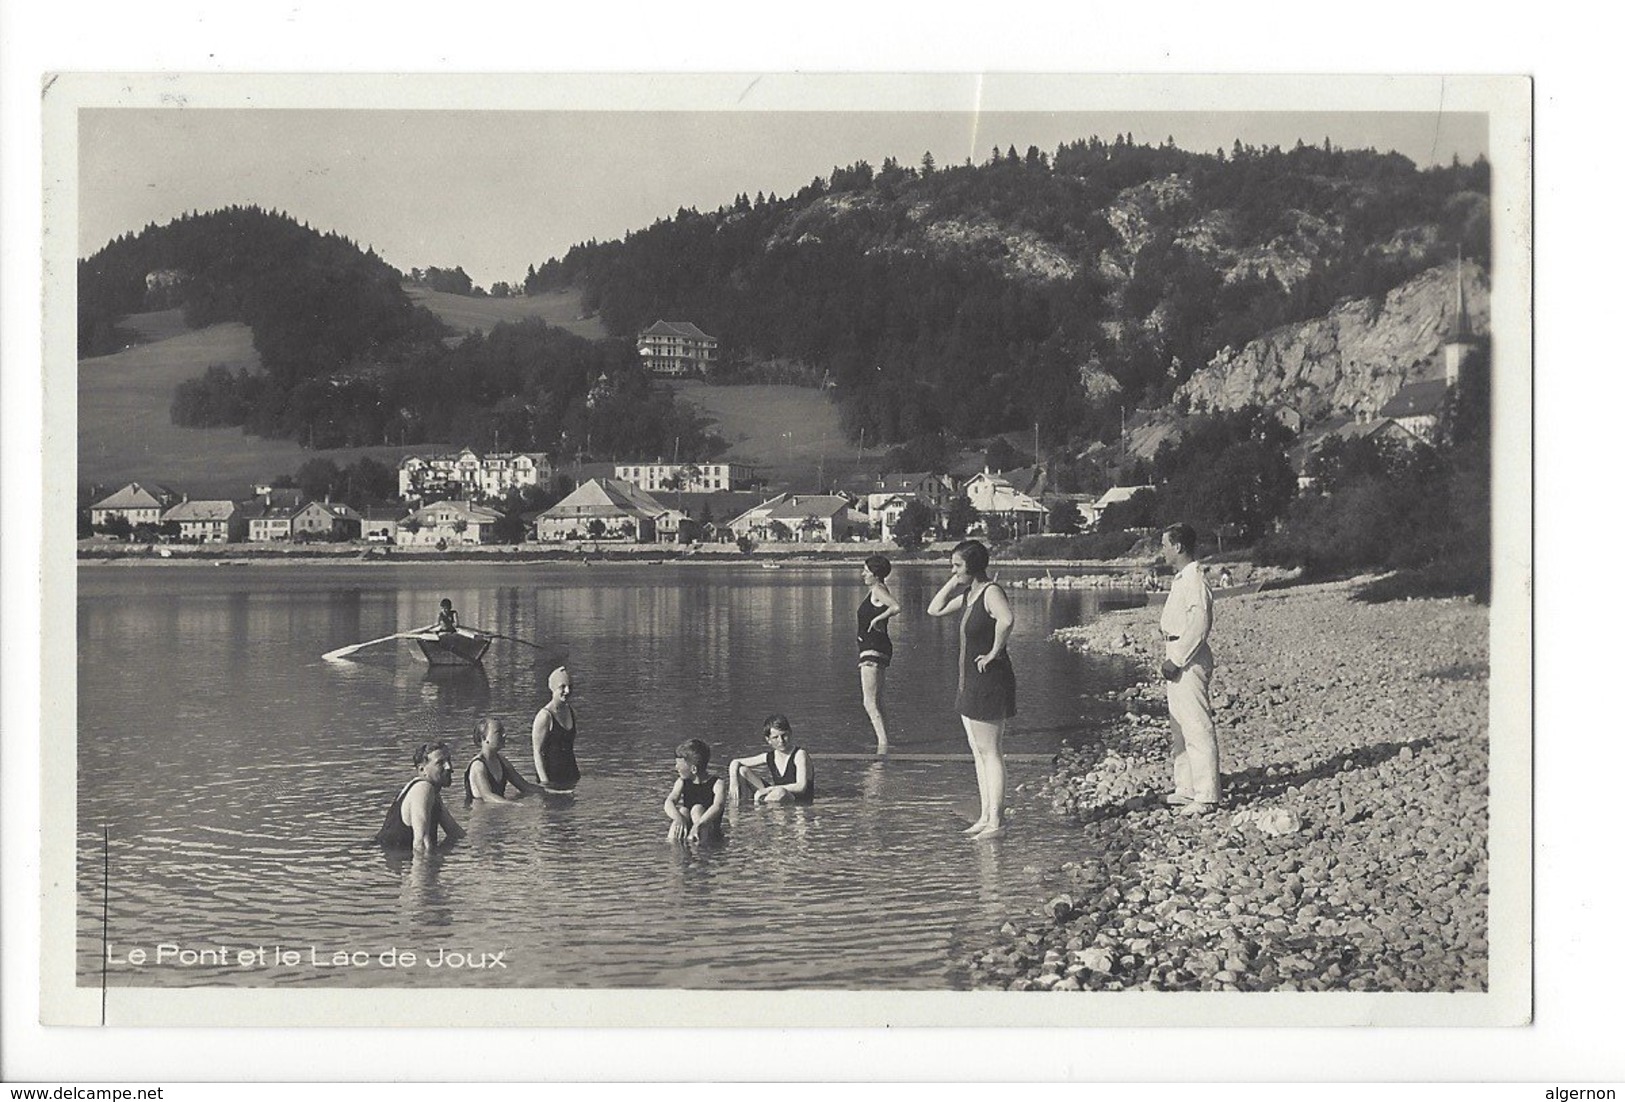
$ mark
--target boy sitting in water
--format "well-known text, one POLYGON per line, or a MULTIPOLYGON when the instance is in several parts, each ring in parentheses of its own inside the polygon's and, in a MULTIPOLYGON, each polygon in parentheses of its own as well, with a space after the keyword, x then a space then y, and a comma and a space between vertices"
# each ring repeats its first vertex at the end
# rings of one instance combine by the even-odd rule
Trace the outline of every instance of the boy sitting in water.
POLYGON ((741 800, 746 785, 753 790, 755 803, 777 803, 782 802, 811 803, 814 795, 813 767, 805 750, 791 745, 791 724, 783 714, 772 714, 764 722, 763 737, 769 747, 765 752, 751 757, 731 760, 729 767, 729 783, 735 802, 741 800))
POLYGON ((717 836, 720 831, 720 817, 725 804, 721 790, 722 778, 710 775, 708 769, 711 752, 707 743, 698 739, 690 739, 678 745, 675 754, 676 781, 664 804, 665 813, 673 821, 668 833, 668 841, 694 843, 717 836))

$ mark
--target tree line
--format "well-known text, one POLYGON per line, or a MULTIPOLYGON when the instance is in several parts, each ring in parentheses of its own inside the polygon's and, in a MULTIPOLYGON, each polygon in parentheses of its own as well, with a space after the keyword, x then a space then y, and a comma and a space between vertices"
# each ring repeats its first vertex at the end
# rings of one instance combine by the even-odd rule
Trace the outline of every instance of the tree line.
POLYGON ((1487 259, 1489 166, 1483 161, 1420 170, 1403 156, 1305 145, 1196 153, 1121 136, 1064 144, 1053 153, 997 149, 981 164, 903 166, 890 159, 877 171, 865 162, 832 170, 789 197, 742 195, 712 213, 685 208, 619 240, 584 242, 526 275, 526 292, 576 286, 612 332, 630 337, 655 316, 688 318, 722 340, 725 374, 756 358, 799 360, 828 371, 850 437, 896 443, 936 433, 977 436, 1038 423, 1046 446, 1115 438, 1122 409, 1166 405, 1176 386, 1226 346, 1237 347, 1277 326, 1322 315, 1342 297, 1380 294, 1456 254, 1487 259), (1088 398, 1078 380, 1085 366, 1103 369, 1122 386, 1114 398, 1088 398), (1138 222, 1128 246, 1113 223, 1138 222), (1029 263, 1038 253, 1052 262, 1046 271, 1029 263))

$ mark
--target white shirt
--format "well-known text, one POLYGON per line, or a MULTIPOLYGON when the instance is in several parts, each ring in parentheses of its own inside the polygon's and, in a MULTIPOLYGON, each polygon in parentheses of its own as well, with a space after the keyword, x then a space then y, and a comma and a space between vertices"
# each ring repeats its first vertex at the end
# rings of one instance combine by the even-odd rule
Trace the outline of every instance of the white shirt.
POLYGON ((1198 563, 1193 561, 1185 566, 1175 577, 1161 615, 1159 626, 1167 638, 1165 653, 1167 660, 1182 668, 1189 665, 1196 653, 1207 644, 1212 622, 1213 594, 1206 577, 1198 563))

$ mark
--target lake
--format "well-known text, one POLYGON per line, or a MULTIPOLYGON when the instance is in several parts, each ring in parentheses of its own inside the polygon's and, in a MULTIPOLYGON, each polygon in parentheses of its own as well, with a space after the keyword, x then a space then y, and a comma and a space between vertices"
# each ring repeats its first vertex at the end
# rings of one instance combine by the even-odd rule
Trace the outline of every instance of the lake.
POLYGON ((958 834, 977 810, 974 773, 953 704, 958 623, 923 613, 947 567, 899 566, 891 581, 906 611, 891 624, 897 655, 887 677, 887 711, 895 760, 876 760, 855 664, 854 611, 863 594, 856 566, 790 565, 771 571, 745 564, 85 565, 78 570, 78 979, 88 984, 151 986, 423 986, 956 989, 967 983, 955 960, 1011 913, 1041 903, 1041 875, 1062 861, 1089 859, 1088 838, 1030 795, 1063 738, 1089 738, 1079 695, 1127 681, 1122 663, 1081 657, 1046 639, 1052 630, 1093 616, 1095 591, 1008 589, 1018 620, 1011 644, 1020 712, 1009 732, 1012 815, 1005 837, 977 844, 958 834), (507 722, 509 759, 532 776, 528 732, 551 666, 532 649, 497 640, 480 670, 431 670, 405 641, 367 649, 345 662, 323 662, 324 651, 433 621, 441 597, 451 597, 465 624, 570 650, 583 779, 575 795, 466 807, 461 791, 475 720, 492 713, 507 722), (712 744, 714 768, 762 750, 761 719, 784 711, 816 764, 818 802, 803 807, 738 807, 719 846, 695 851, 666 843, 662 802, 672 783, 674 745, 695 736, 712 744), (437 738, 452 745, 455 775, 445 799, 468 838, 427 856, 395 858, 371 844, 389 803, 412 774, 412 749, 437 738))

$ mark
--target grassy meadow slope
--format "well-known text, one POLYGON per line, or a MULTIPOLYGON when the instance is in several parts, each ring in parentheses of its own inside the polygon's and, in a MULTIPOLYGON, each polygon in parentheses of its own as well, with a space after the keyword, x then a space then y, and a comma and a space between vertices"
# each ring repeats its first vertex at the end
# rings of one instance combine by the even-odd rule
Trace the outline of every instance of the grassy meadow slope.
MULTIPOLYGON (((773 384, 711 386, 695 381, 676 381, 670 384, 679 399, 696 408, 712 421, 711 430, 731 442, 722 459, 757 464, 770 481, 787 482, 796 489, 812 490, 822 458, 826 484, 856 467, 860 459, 858 448, 841 435, 836 408, 824 392, 804 387, 773 384)), ((863 458, 872 466, 877 457, 871 448, 863 458)))
POLYGON ((234 428, 195 429, 172 425, 168 410, 175 385, 217 364, 231 368, 259 366, 248 327, 230 322, 198 330, 186 330, 177 310, 129 316, 120 323, 148 340, 111 355, 81 360, 78 372, 78 481, 105 484, 158 481, 195 496, 246 496, 255 482, 294 472, 309 459, 323 456, 343 465, 365 454, 391 464, 407 449, 382 447, 308 452, 291 441, 251 437, 234 428))
MULTIPOLYGON (((168 411, 175 386, 217 364, 233 369, 260 366, 248 327, 233 322, 189 331, 176 310, 130 315, 119 323, 144 339, 114 354, 80 361, 78 375, 78 481, 105 484, 156 480, 195 496, 245 495, 254 482, 292 473, 311 458, 325 457, 343 466, 366 454, 390 464, 407 452, 439 448, 439 444, 308 451, 291 441, 251 437, 234 428, 196 429, 172 425, 168 411)), ((803 490, 814 488, 821 461, 826 484, 847 475, 861 459, 856 446, 842 438, 834 404, 820 390, 784 385, 709 386, 692 380, 670 383, 679 399, 699 409, 731 445, 724 458, 757 464, 769 480, 803 490)), ((454 327, 471 331, 525 316, 539 317, 585 336, 603 336, 598 320, 578 321, 579 301, 574 293, 556 293, 521 299, 476 299, 414 289, 411 296, 454 327)), ((863 458, 872 466, 877 457, 872 448, 863 458)), ((668 455, 674 441, 661 442, 668 455)))

